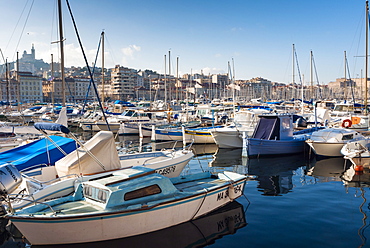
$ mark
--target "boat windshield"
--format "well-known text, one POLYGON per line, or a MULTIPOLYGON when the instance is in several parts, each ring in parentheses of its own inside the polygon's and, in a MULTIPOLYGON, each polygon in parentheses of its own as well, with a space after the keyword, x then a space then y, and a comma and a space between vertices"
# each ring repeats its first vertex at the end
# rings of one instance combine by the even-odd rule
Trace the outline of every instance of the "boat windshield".
POLYGON ((90 185, 84 185, 84 189, 83 192, 85 197, 99 202, 106 203, 108 197, 108 193, 110 193, 106 190, 100 189, 92 186, 90 185))

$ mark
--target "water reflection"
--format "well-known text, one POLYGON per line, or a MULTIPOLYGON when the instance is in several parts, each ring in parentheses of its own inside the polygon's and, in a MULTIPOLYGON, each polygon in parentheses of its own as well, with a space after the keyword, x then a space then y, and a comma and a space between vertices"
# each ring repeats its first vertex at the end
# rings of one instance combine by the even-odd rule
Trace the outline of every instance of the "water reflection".
POLYGON ((299 155, 282 156, 276 157, 260 158, 252 159, 248 160, 248 169, 249 175, 255 175, 256 179, 259 183, 257 187, 262 194, 268 196, 277 196, 291 192, 293 188, 293 176, 298 168, 306 165, 307 161, 303 155, 297 154, 299 155))
MULTIPOLYGON (((215 211, 195 220, 154 232, 127 238, 84 244, 75 244, 52 246, 47 247, 77 247, 128 247, 133 248, 138 247, 142 248, 149 247, 180 247, 203 247, 214 243, 216 239, 219 239, 226 235, 233 234, 239 229, 244 227, 247 225, 244 206, 236 201, 234 201, 215 211)), ((17 244, 13 247, 21 247, 24 245, 20 242, 16 243, 11 239, 8 244, 17 244)), ((40 246, 31 246, 35 248, 40 246)))
POLYGON ((363 200, 359 206, 359 210, 362 215, 362 224, 358 230, 358 235, 363 243, 357 247, 363 247, 366 245, 367 239, 365 232, 368 227, 369 227, 370 223, 367 223, 368 216, 367 214, 370 208, 370 203, 367 203, 367 199, 365 194, 366 190, 364 189, 368 189, 370 185, 370 172, 368 167, 365 167, 363 171, 355 171, 355 167, 352 165, 342 174, 341 179, 346 186, 348 192, 350 188, 356 189, 355 198, 360 198, 363 200))
POLYGON ((341 157, 334 157, 332 158, 323 158, 319 159, 317 158, 313 158, 310 163, 310 167, 307 168, 306 175, 307 175, 315 177, 317 180, 317 182, 340 181, 342 180, 341 177, 346 170, 350 167, 350 163, 348 161, 341 157))

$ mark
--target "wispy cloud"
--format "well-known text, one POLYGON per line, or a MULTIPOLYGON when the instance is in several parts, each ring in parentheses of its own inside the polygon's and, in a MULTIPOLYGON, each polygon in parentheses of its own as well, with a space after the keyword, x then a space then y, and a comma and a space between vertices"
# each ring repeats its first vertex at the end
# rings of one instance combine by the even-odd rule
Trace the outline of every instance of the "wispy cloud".
POLYGON ((139 52, 141 49, 141 47, 136 45, 131 45, 129 46, 121 49, 121 50, 124 55, 131 58, 134 58, 134 53, 139 52))
MULTIPOLYGON (((203 74, 207 75, 210 74, 222 74, 226 72, 224 70, 219 68, 214 68, 206 67, 202 69, 203 74)), ((201 71, 197 72, 197 73, 201 73, 199 72, 201 71)))

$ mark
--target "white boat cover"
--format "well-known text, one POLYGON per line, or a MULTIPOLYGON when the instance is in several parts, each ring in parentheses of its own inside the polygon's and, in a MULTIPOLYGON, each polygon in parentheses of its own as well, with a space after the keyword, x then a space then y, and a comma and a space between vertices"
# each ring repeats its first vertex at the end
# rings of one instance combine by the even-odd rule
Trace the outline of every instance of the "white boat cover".
POLYGON ((97 173, 121 168, 120 162, 118 154, 112 132, 108 131, 101 131, 84 144, 84 147, 88 150, 104 165, 104 169, 82 148, 77 149, 55 163, 55 167, 59 177, 65 176, 73 174, 81 175, 85 175, 97 173))

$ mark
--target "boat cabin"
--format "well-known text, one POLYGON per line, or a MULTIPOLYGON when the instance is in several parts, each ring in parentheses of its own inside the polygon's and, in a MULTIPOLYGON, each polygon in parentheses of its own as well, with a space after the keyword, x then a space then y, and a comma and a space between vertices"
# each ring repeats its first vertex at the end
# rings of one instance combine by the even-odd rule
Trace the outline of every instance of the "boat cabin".
POLYGON ((141 167, 140 169, 128 169, 115 172, 110 176, 93 181, 83 183, 82 187, 83 189, 83 195, 86 201, 92 204, 97 205, 105 209, 120 206, 120 208, 139 208, 142 206, 154 205, 156 201, 164 198, 168 198, 169 195, 177 192, 177 190, 169 179, 156 173, 150 169, 141 167))
POLYGON ((259 115, 259 121, 253 133, 252 138, 258 139, 271 140, 285 140, 293 138, 293 114, 265 114, 263 115, 259 115))
POLYGON ((331 116, 347 116, 353 114, 361 114, 363 109, 363 107, 361 104, 345 103, 339 103, 335 104, 334 108, 331 114, 331 116))

